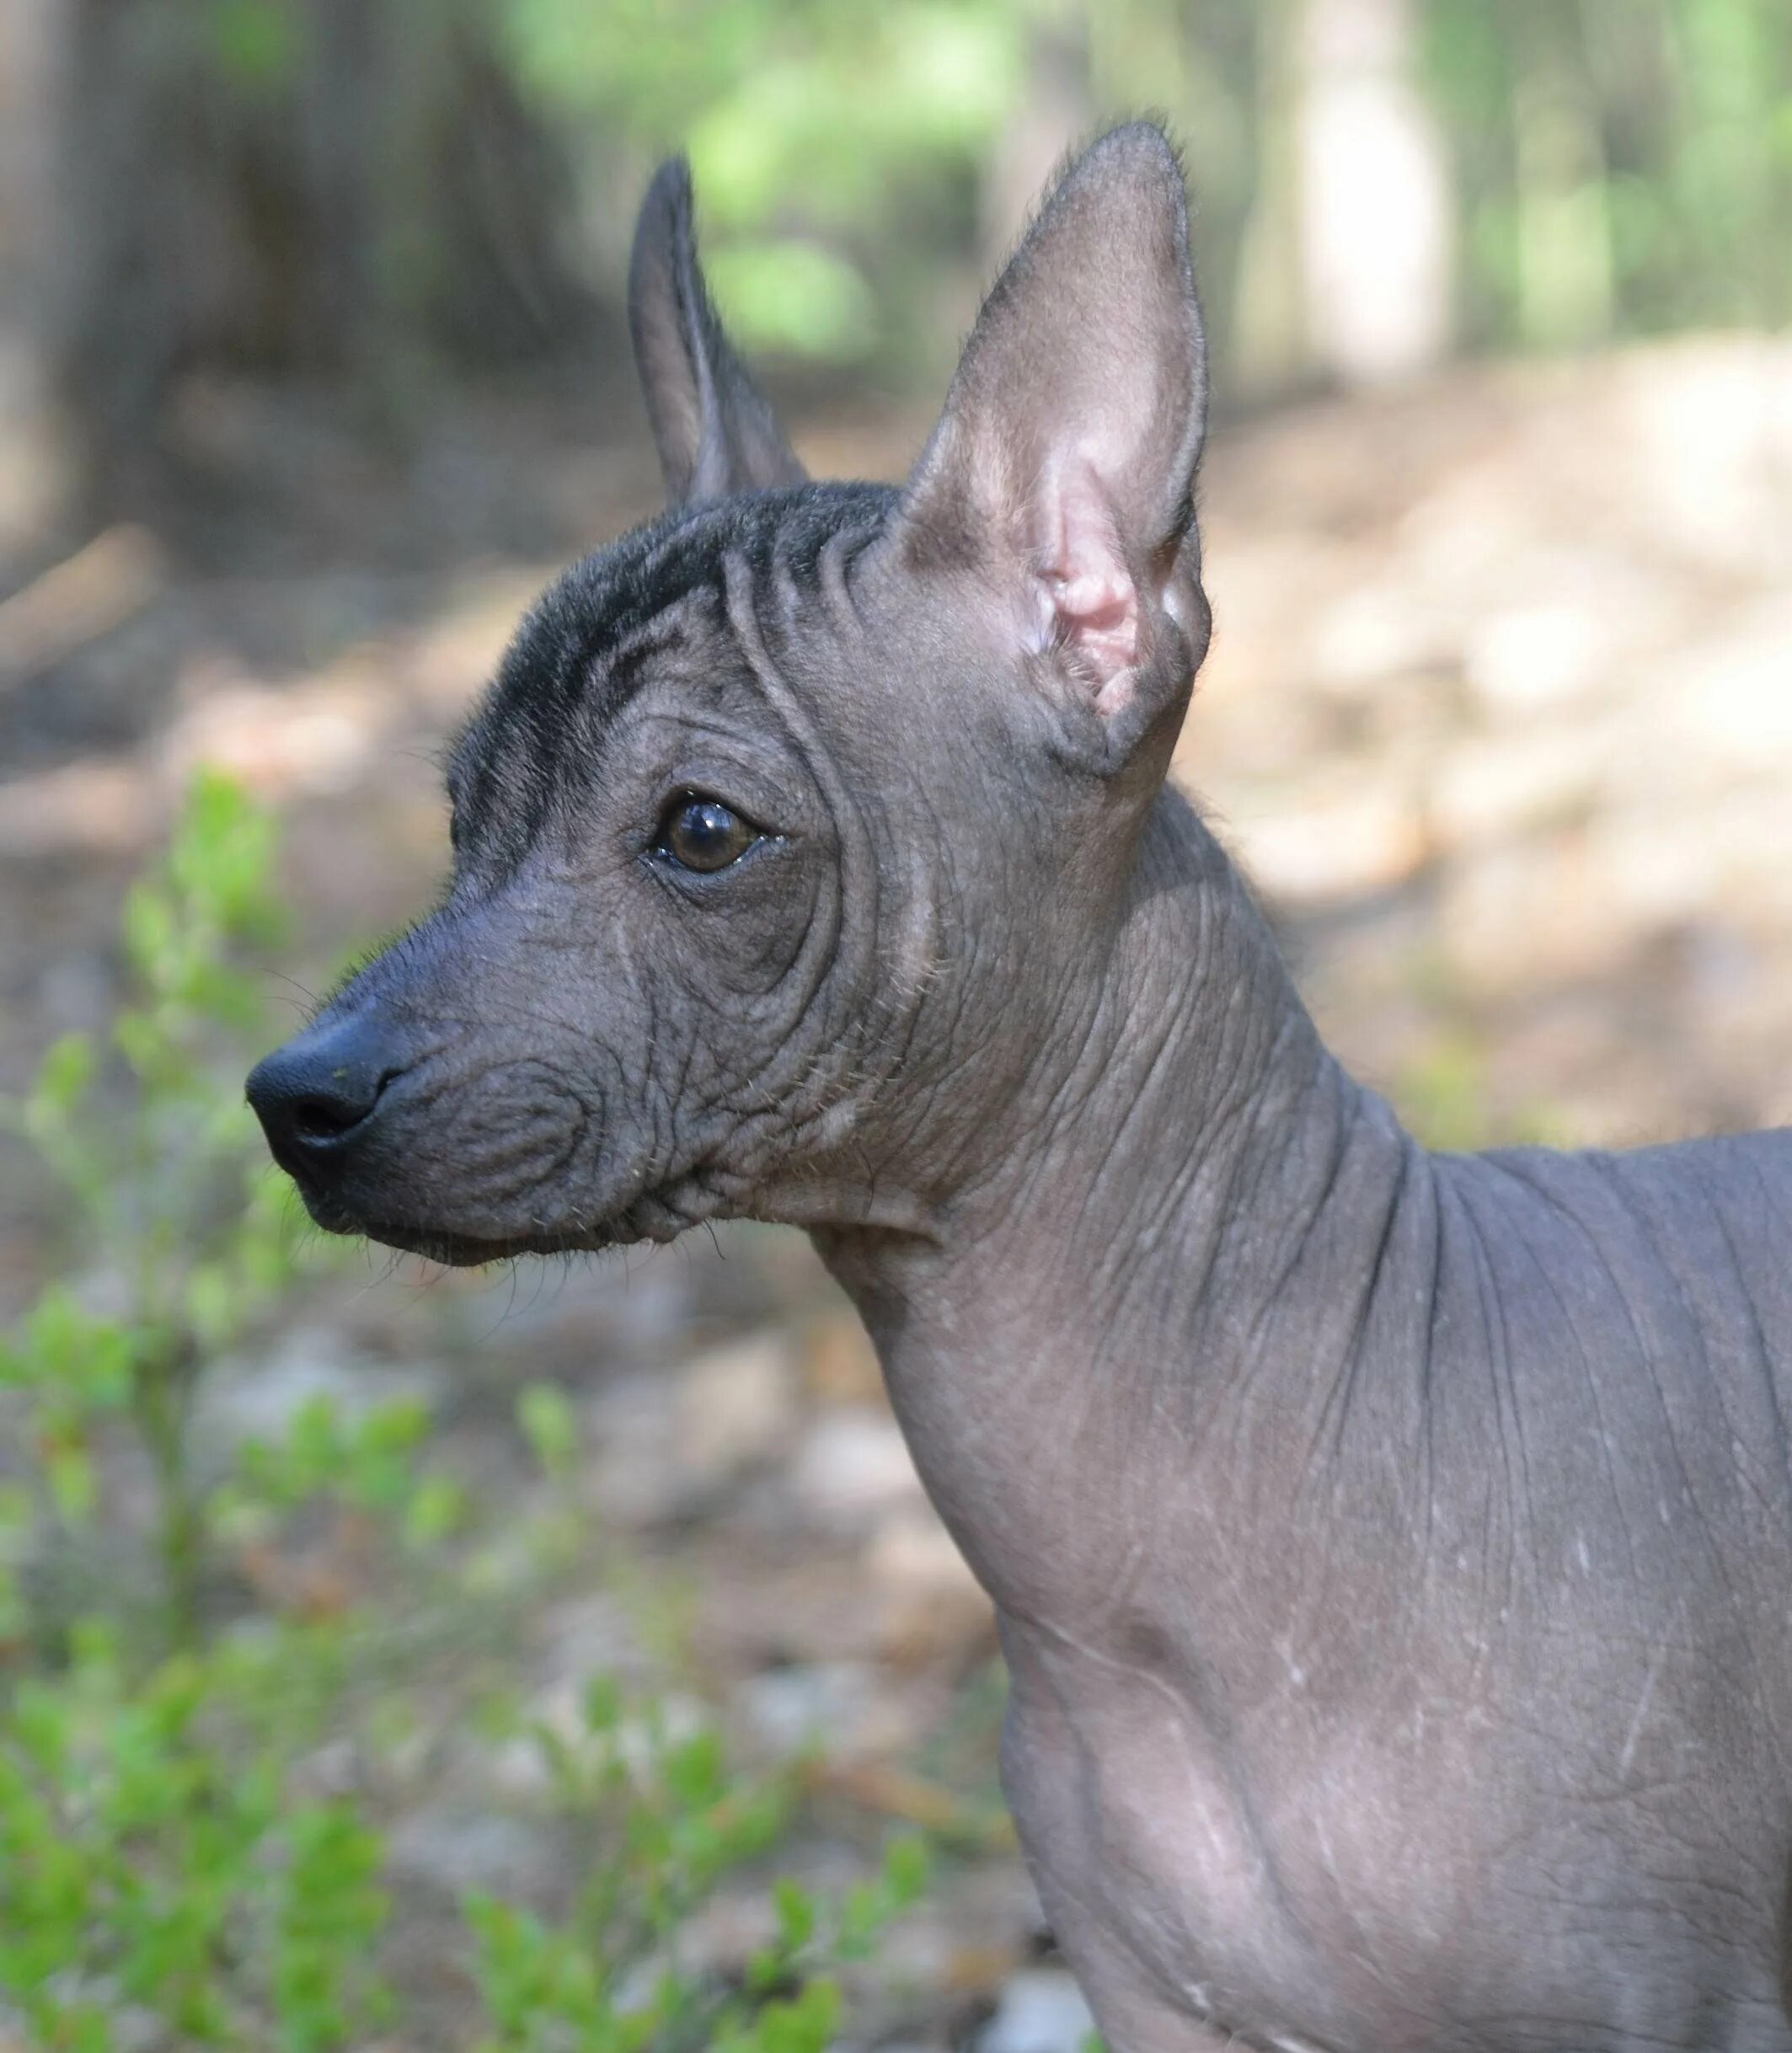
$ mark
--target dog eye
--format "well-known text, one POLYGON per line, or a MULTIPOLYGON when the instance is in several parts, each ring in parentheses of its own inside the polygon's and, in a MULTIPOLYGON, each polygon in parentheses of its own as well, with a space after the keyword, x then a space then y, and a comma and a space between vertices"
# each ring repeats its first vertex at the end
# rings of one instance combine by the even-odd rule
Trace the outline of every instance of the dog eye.
POLYGON ((720 801, 693 794, 684 794, 672 802, 661 822, 657 845, 667 856, 688 869, 703 874, 721 870, 737 860, 761 837, 758 830, 720 801))

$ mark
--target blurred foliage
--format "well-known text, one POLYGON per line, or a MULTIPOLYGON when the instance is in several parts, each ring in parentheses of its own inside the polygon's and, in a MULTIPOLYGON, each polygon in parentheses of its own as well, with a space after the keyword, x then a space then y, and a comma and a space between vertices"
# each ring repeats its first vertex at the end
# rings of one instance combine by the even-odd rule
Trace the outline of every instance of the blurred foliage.
POLYGON ((1204 296, 1223 390, 1270 394, 1342 366, 1323 300, 1363 268, 1336 241, 1402 233, 1376 211, 1368 122, 1418 151, 1454 243, 1426 330, 1472 348, 1564 348, 1704 323, 1782 323, 1792 316, 1792 253, 1778 227, 1792 195, 1792 9, 1779 0, 891 0, 875 9, 794 0, 70 0, 69 91, 54 158, 67 174, 36 189, 57 217, 40 236, 56 372, 96 460, 154 447, 181 381, 211 372, 323 378, 375 421, 400 424, 436 406, 431 375, 622 359, 618 315, 634 209, 655 161, 681 147, 692 157, 715 293, 748 348, 930 388, 1052 160, 1082 135, 1141 110, 1161 113, 1186 147, 1204 296), (1358 211, 1313 206, 1361 174, 1372 182, 1358 211), (1319 24, 1372 56, 1315 57, 1319 24), (1352 100, 1351 119, 1329 129, 1318 103, 1352 100), (1315 167, 1314 142, 1363 159, 1315 167))
POLYGON ((1700 324, 1781 325, 1792 317, 1792 248, 1782 227, 1792 202, 1792 13, 1781 0, 1427 0, 1428 69, 1450 147, 1463 220, 1465 317, 1473 339, 1556 346, 1700 324))
POLYGON ((1564 1118, 1546 1102, 1533 1099, 1511 1107, 1500 1103, 1490 1086, 1486 1055, 1481 1042, 1465 1024, 1440 1027, 1427 1046, 1393 1078, 1391 1094, 1408 1127, 1430 1148, 1448 1152, 1471 1152, 1505 1147, 1572 1147, 1575 1139, 1564 1118))
POLYGON ((713 288, 742 340, 750 346, 839 358, 914 339, 894 286, 905 279, 903 249, 964 248, 975 229, 976 167, 1023 88, 1028 7, 976 0, 904 0, 875 9, 846 8, 819 0, 685 0, 670 6, 626 0, 594 10, 579 0, 503 0, 504 45, 528 94, 597 142, 593 173, 632 160, 619 232, 649 163, 674 147, 688 152, 713 242, 708 259, 713 288))
POLYGON ((486 2053, 822 2052, 842 2013, 838 1975, 925 1886, 927 1858, 912 1836, 893 1837, 857 1882, 825 1894, 757 1873, 786 1837, 805 1787, 804 1762, 744 1772, 698 1700, 587 1676, 575 1719, 544 1718, 511 1699, 522 1617, 597 1580, 656 1616, 666 1606, 606 1553, 585 1500, 580 1422, 562 1393, 542 1384, 521 1393, 515 1425, 535 1478, 490 1505, 443 1460, 428 1407, 411 1398, 344 1409, 313 1396, 267 1437, 195 1453, 195 1412, 229 1348, 254 1345, 304 1281, 296 1205, 270 1168, 241 1096, 247 1045, 259 1043, 258 986, 243 956, 274 931, 271 822, 222 778, 201 778, 165 857, 128 898, 120 939, 134 992, 105 1039, 60 1041, 8 1119, 61 1176, 68 1196, 67 1261, 0 1346, 0 2042, 65 2053, 144 2045, 329 2053, 388 2029, 417 2036, 380 1946, 396 1906, 387 1874, 387 1817, 431 1758, 505 1756, 545 1818, 579 1847, 580 1887, 561 1920, 486 1893, 466 1897, 458 1965, 469 1993, 460 2042, 486 2053), (775 1935, 734 1979, 687 1959, 687 1930, 725 1882, 752 1867, 775 1935), (72 1608, 48 1567, 60 1548, 107 1564, 72 1608), (146 1557, 159 1601, 142 1601, 146 1557))
MULTIPOLYGON (((826 356, 912 356, 928 298, 924 265, 991 260, 977 242, 979 177, 1028 106, 1045 56, 1071 68, 1089 126, 1143 107, 1162 111, 1187 142, 1199 212, 1201 254, 1223 353, 1238 265, 1276 170, 1275 99, 1301 11, 1297 0, 895 0, 875 10, 769 0, 622 0, 595 10, 577 0, 497 0, 504 50, 531 102, 592 140, 589 172, 609 183, 618 242, 647 163, 671 147, 689 150, 710 238, 716 293, 750 345, 826 356)), ((1462 330, 1476 344, 1559 345, 1702 323, 1779 323, 1792 317, 1792 252, 1779 227, 1792 197, 1792 12, 1779 0, 1417 0, 1413 66, 1438 116, 1461 220, 1462 330)))
MULTIPOLYGON (((201 1570, 200 1515, 186 1462, 186 1425, 202 1363, 233 1344, 293 1275, 296 1251, 292 1202, 265 1161, 242 1093, 219 1083, 260 1013, 259 984, 235 959, 244 944, 273 939, 281 922, 267 886, 272 826, 227 780, 201 777, 165 858, 126 898, 120 940, 134 990, 104 1043, 72 1034, 50 1048, 29 1096, 0 1110, 65 1184, 72 1212, 70 1273, 51 1282, 0 1352, 0 1383, 24 1399, 40 1483, 63 1521, 82 1525, 96 1512, 95 1436, 109 1419, 127 1419, 156 1468, 160 1520, 157 1539, 169 1638, 185 1643, 195 1628, 201 1570)), ((0 1617, 19 1601, 0 1573, 0 1617)))

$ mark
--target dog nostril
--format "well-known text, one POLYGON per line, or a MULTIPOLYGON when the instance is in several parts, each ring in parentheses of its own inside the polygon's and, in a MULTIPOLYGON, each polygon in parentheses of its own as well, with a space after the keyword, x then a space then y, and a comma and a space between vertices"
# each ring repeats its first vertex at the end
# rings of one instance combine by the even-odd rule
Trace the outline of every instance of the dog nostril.
POLYGON ((377 1099, 361 1104, 318 1096, 305 1096, 294 1102, 291 1110, 291 1121, 297 1136, 305 1140, 324 1141, 339 1138, 363 1120, 377 1099))
POLYGON ((338 1143, 346 1142, 370 1119, 389 1084, 404 1072, 404 1063, 391 1060, 385 1049, 366 1046, 369 1036, 350 1029, 321 1037, 304 1038, 264 1060, 248 1078, 247 1095, 263 1124, 277 1158, 297 1173, 298 1161, 319 1168, 338 1143))

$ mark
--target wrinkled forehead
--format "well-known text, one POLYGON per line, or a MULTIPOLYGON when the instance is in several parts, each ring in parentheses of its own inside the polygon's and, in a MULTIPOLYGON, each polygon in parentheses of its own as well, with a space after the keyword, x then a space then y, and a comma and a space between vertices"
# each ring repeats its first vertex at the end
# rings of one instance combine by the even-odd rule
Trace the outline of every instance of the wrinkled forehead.
POLYGON ((755 655, 777 662, 820 586, 829 545, 870 540, 879 531, 896 495, 886 486, 835 484, 753 495, 668 514, 577 563, 548 588, 522 622, 485 697, 463 727, 449 757, 448 781, 459 845, 520 856, 580 765, 591 762, 607 730, 650 676, 751 672, 755 655))

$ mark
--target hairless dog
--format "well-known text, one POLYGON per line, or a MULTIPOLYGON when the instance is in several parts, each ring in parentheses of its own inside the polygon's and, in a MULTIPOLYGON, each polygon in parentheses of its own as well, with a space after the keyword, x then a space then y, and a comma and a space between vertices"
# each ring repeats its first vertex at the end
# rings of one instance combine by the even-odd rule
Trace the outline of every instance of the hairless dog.
POLYGON ((529 614, 452 759, 453 879, 441 906, 356 976, 249 1085, 274 1149, 319 1223, 457 1263, 670 1238, 696 1222, 740 1215, 803 1226, 864 1316, 926 1487, 996 1605, 1012 1683, 1003 1775, 1047 1912, 1115 2053, 1249 2046, 1351 2053, 1786 2052, 1792 1759, 1792 1133, 1763 1133, 1624 1153, 1430 1154, 1327 1054, 1249 894, 1200 817, 1163 780, 1209 631, 1193 506, 1206 384, 1180 167, 1156 128, 1132 125, 1102 138, 1063 174, 980 314, 935 431, 904 486, 809 483, 719 328, 696 263, 687 173, 668 165, 648 193, 630 277, 633 332, 671 508, 567 572, 529 614))

